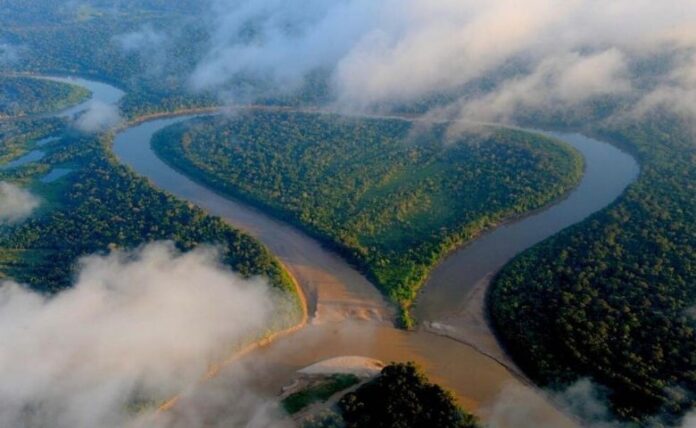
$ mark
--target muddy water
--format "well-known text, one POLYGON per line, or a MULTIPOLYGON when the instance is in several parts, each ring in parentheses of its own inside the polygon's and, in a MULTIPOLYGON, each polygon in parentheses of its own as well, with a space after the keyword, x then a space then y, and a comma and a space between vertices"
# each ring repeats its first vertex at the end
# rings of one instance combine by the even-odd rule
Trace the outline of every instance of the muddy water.
POLYGON ((503 226, 449 257, 435 270, 416 306, 416 313, 427 328, 409 333, 394 329, 389 322, 392 311, 376 290, 357 272, 340 259, 301 232, 254 209, 213 192, 173 170, 156 157, 148 144, 155 131, 190 117, 172 119, 155 120, 128 129, 117 135, 113 149, 121 161, 152 181, 155 185, 199 206, 258 238, 274 252, 295 276, 309 295, 310 313, 315 316, 311 325, 297 333, 279 340, 249 356, 242 364, 253 361, 253 366, 262 368, 254 386, 267 393, 276 393, 296 370, 323 359, 343 355, 363 355, 387 361, 412 360, 419 362, 434 379, 455 391, 463 405, 485 417, 489 416, 501 392, 511 387, 525 390, 524 406, 530 417, 547 426, 573 426, 573 422, 561 414, 531 387, 527 388, 515 373, 516 369, 500 350, 483 319, 483 297, 489 277, 517 253, 609 204, 637 175, 638 167, 631 157, 605 143, 577 135, 558 134, 554 135, 572 145, 586 157, 586 173, 581 184, 568 198, 548 209, 519 221, 503 226))
POLYGON ((392 319, 392 310, 380 294, 366 279, 333 253, 325 249, 317 242, 296 229, 272 218, 258 210, 220 195, 193 181, 172 169, 158 158, 151 149, 149 142, 155 132, 167 126, 191 118, 182 117, 150 121, 128 129, 117 135, 114 145, 114 152, 121 161, 152 181, 156 186, 203 208, 210 213, 220 217, 263 242, 285 265, 304 289, 309 303, 309 312, 317 322, 339 321, 346 318, 379 321, 392 319))
POLYGON ((500 346, 487 323, 485 309, 485 296, 493 276, 517 254, 569 226, 579 222, 613 202, 638 175, 640 167, 631 156, 606 143, 577 134, 539 132, 545 135, 561 140, 571 145, 582 154, 585 160, 585 173, 579 185, 564 200, 525 218, 501 226, 475 240, 469 245, 453 253, 434 269, 415 305, 414 314, 427 330, 459 340, 502 362, 512 370, 518 370, 500 346))
POLYGON ((608 144, 578 134, 544 133, 564 141, 580 151, 585 159, 586 169, 580 184, 566 199, 545 210, 518 221, 503 225, 452 254, 434 270, 417 302, 414 313, 419 319, 434 321, 460 313, 469 295, 476 284, 497 271, 518 253, 565 228, 582 220, 591 214, 609 205, 636 178, 639 171, 637 163, 631 156, 608 144))

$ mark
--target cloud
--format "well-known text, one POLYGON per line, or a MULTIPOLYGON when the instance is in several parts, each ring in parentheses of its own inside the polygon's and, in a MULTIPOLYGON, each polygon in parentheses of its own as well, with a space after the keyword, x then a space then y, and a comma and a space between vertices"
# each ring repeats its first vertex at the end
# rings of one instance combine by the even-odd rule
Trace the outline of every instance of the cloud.
POLYGON ((91 133, 95 133, 104 131, 116 125, 121 121, 120 113, 118 107, 97 101, 92 101, 85 112, 84 112, 76 119, 74 124, 76 128, 84 132, 91 133))
MULTIPOLYGON (((547 417, 552 410, 549 405, 539 394, 528 388, 514 384, 505 386, 492 406, 484 410, 489 419, 487 426, 491 428, 515 427, 524 428, 556 428, 560 422, 564 426, 572 426, 577 425, 569 419, 564 423, 555 418, 547 417)), ((585 427, 592 428, 622 428, 621 423, 612 420, 606 399, 601 389, 587 379, 582 379, 570 385, 564 391, 548 393, 560 410, 566 414, 581 418, 585 427)))
MULTIPOLYGON (((545 397, 531 389, 517 384, 506 384, 492 405, 482 410, 487 420, 487 427, 494 428, 514 427, 519 428, 558 428, 558 426, 578 426, 580 421, 583 427, 592 428, 634 428, 636 424, 628 422, 624 423, 615 419, 612 414, 607 397, 607 390, 587 379, 579 379, 561 391, 543 391, 545 397), (560 412, 559 417, 567 419, 549 418, 550 412, 560 412), (554 403, 556 409, 549 408, 550 402, 554 403)), ((657 415, 643 422, 641 426, 656 427, 672 426, 682 428, 696 428, 696 413, 692 412, 684 416, 680 422, 676 423, 669 417, 661 418, 665 415, 657 415)))
POLYGON ((133 414, 134 399, 161 400, 197 382, 206 371, 210 363, 228 355, 234 347, 264 331, 283 301, 261 279, 245 280, 220 265, 218 253, 209 247, 182 254, 169 243, 155 243, 133 252, 116 251, 107 256, 90 256, 80 261, 80 271, 74 287, 52 297, 40 295, 14 283, 6 282, 0 288, 0 382, 0 426, 39 428, 122 427, 141 422, 144 416, 133 414))
POLYGON ((12 224, 23 220, 31 214, 40 204, 40 200, 30 192, 13 184, 5 182, 0 182, 0 225, 7 224, 12 224))
POLYGON ((539 109, 548 106, 567 108, 600 96, 628 94, 631 90, 625 56, 614 48, 606 51, 588 55, 581 55, 577 53, 565 54, 545 59, 530 73, 520 77, 509 79, 497 88, 477 97, 460 99, 459 114, 463 117, 479 120, 504 120, 519 110, 529 108, 539 109))
MULTIPOLYGON (((584 102, 593 97, 650 91, 643 75, 634 73, 634 63, 669 52, 687 53, 696 48, 696 3, 690 0, 616 0, 608 3, 600 0, 493 0, 484 2, 477 0, 331 0, 302 2, 274 0, 213 0, 211 47, 190 78, 194 89, 223 89, 237 82, 257 79, 281 91, 297 88, 307 74, 316 69, 329 70, 333 94, 341 105, 358 108, 394 103, 409 103, 438 93, 455 93, 472 85, 478 90, 469 92, 457 104, 474 107, 490 102, 520 105, 537 104, 549 99, 567 106, 584 102)), ((649 78, 670 81, 674 76, 651 70, 649 78)), ((678 92, 661 90, 654 98, 676 96, 678 92)), ((681 83, 696 91, 696 82, 686 79, 681 83)))
POLYGON ((696 53, 693 53, 680 59, 667 76, 659 82, 660 83, 646 93, 632 110, 631 113, 638 116, 659 109, 668 108, 681 114, 696 118, 696 53))
POLYGON ((5 43, 0 42, 0 65, 7 65, 16 63, 20 57, 20 53, 19 48, 13 45, 5 43))
POLYGON ((683 420, 681 426, 681 428, 696 428, 696 416, 695 412, 690 414, 686 415, 683 420))
POLYGON ((213 20, 215 29, 210 50, 196 68, 191 78, 192 86, 196 89, 212 89, 222 86, 238 76, 257 78, 269 81, 279 89, 296 87, 308 72, 336 63, 369 28, 370 15, 380 9, 377 3, 368 0, 338 1, 308 0, 299 5, 295 2, 276 0, 253 1, 213 0, 213 20))
POLYGON ((167 39, 165 35, 159 32, 157 32, 150 26, 145 25, 140 30, 116 36, 112 39, 126 52, 136 52, 161 46, 167 39))
POLYGON ((115 36, 112 40, 125 54, 133 54, 137 55, 149 75, 154 76, 161 75, 167 63, 167 55, 170 43, 170 39, 164 32, 156 31, 151 25, 143 25, 139 30, 115 36))

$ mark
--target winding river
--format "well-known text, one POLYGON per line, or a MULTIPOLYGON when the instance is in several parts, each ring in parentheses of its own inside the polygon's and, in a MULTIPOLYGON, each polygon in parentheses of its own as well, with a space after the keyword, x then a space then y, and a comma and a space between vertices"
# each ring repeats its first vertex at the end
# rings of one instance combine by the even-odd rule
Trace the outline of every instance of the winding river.
MULTIPOLYGON (((242 203, 222 196, 180 174, 161 161, 149 147, 153 133, 169 125, 190 119, 193 115, 147 121, 122 130, 116 135, 113 150, 120 161, 151 181, 155 186, 201 207, 260 240, 279 258, 303 289, 308 297, 311 322, 305 327, 253 352, 237 363, 257 374, 249 386, 260 393, 275 395, 295 371, 323 359, 344 355, 362 355, 386 361, 412 360, 421 364, 433 380, 453 390, 464 406, 489 420, 495 419, 498 427, 507 426, 502 415, 511 404, 539 426, 560 427, 577 425, 552 405, 546 396, 531 385, 501 350, 484 317, 484 296, 492 275, 518 253, 612 203, 638 175, 639 167, 632 157, 609 144, 576 134, 547 133, 575 147, 585 157, 586 169, 580 185, 560 202, 523 218, 500 226, 452 254, 434 270, 416 304, 415 314, 423 326, 414 332, 401 331, 392 327, 393 309, 364 277, 342 259, 299 230, 242 203)), ((70 83, 81 84, 92 91, 94 100, 110 104, 117 102, 122 94, 120 90, 98 82, 71 79, 70 83)), ((86 109, 84 105, 61 114, 72 115, 86 109)), ((225 372, 234 373, 232 365, 225 372)))

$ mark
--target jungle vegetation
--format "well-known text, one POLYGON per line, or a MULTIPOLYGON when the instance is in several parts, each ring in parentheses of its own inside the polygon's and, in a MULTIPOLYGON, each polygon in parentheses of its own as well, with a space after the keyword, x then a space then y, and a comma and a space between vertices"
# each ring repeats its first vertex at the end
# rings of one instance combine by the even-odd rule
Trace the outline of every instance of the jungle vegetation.
POLYGON ((358 376, 351 374, 334 374, 300 391, 294 393, 282 400, 281 405, 288 414, 293 415, 313 404, 319 402, 325 402, 334 395, 351 387, 361 382, 361 380, 358 376))
MULTIPOLYGON (((540 206, 568 189, 580 174, 579 160, 557 144, 501 129, 484 137, 462 137, 463 142, 444 146, 435 144, 443 130, 431 129, 411 139, 411 125, 398 121, 352 121, 328 117, 270 114, 249 115, 219 126, 211 119, 200 120, 191 130, 182 127, 163 132, 156 147, 172 164, 218 189, 256 203, 306 228, 339 248, 373 277, 386 293, 406 307, 429 267, 447 251, 505 217, 540 206)), ((589 108, 575 109, 576 118, 525 116, 526 125, 577 130, 614 142, 635 154, 642 163, 641 179, 614 205, 518 257, 499 276, 489 297, 490 314, 498 333, 521 366, 540 384, 559 387, 585 375, 610 388, 616 414, 631 420, 664 410, 676 415, 693 406, 696 389, 696 347, 694 339, 696 208, 696 159, 693 129, 689 121, 664 114, 627 123, 602 123, 619 101, 602 99, 589 108)), ((148 239, 175 239, 183 249, 204 241, 222 242, 228 249, 240 247, 239 256, 229 255, 231 263, 248 274, 282 275, 268 254, 220 222, 157 191, 107 158, 104 142, 82 136, 79 145, 59 141, 49 144, 46 159, 16 170, 0 172, 0 178, 30 183, 54 166, 72 164, 76 172, 52 184, 33 186, 53 205, 22 226, 0 230, 0 270, 50 291, 66 286, 76 257, 113 246, 138 245, 148 239)), ((204 2, 151 0, 92 1, 89 6, 58 0, 0 0, 0 41, 19 47, 17 62, 0 64, 0 71, 78 74, 112 82, 128 92, 121 106, 126 117, 217 104, 214 94, 185 94, 183 82, 206 42, 207 33, 192 18, 204 2), (179 28, 167 46, 177 59, 151 74, 153 57, 120 49, 116 36, 143 29, 179 28)), ((63 124, 53 119, 0 123, 0 164, 31 150, 38 139, 61 132, 63 124)), ((295 105, 316 102, 326 93, 325 80, 318 71, 299 96, 263 99, 268 104, 295 105)), ((455 99, 459 94, 439 94, 399 109, 414 114, 455 99)))
POLYGON ((641 121, 611 121, 587 130, 634 153, 642 165, 640 179, 612 206, 526 252, 505 267, 496 280, 489 297, 490 314, 497 331, 518 362, 533 379, 543 385, 561 386, 581 377, 589 377, 609 389, 614 410, 621 418, 636 420, 655 414, 679 415, 696 404, 696 323, 693 309, 696 302, 696 149, 693 136, 693 125, 688 119, 665 113, 655 113, 641 121))
POLYGON ((188 250, 200 245, 218 245, 222 249, 224 262, 234 270, 244 276, 264 276, 275 286, 295 294, 291 281, 274 257, 257 241, 198 209, 153 188, 148 182, 117 163, 110 153, 110 135, 100 136, 61 134, 62 138, 41 148, 47 152, 46 158, 18 169, 0 171, 0 179, 30 183, 34 191, 43 198, 48 206, 22 224, 0 228, 0 270, 2 274, 43 292, 52 293, 69 286, 79 257, 95 253, 102 253, 114 248, 133 248, 155 240, 172 240, 181 250, 188 250), (75 171, 54 183, 40 183, 36 179, 56 166, 69 166, 75 171))
POLYGON ((582 158, 569 147, 540 136, 513 130, 486 128, 449 137, 446 125, 420 126, 404 120, 360 119, 318 114, 259 111, 226 119, 218 117, 203 118, 163 130, 153 138, 153 147, 160 156, 175 167, 220 191, 245 199, 297 224, 338 249, 367 273, 404 311, 403 320, 408 323, 407 310, 432 266, 446 254, 502 220, 543 206, 569 190, 581 178, 582 158))
POLYGON ((0 119, 58 111, 87 99, 90 95, 89 91, 79 86, 40 79, 27 77, 12 77, 0 76, 0 119))
POLYGON ((372 427, 377 428, 474 428, 479 426, 475 417, 467 413, 458 406, 453 395, 439 386, 431 383, 417 366, 412 363, 395 363, 385 367, 377 378, 359 387, 356 391, 346 394, 339 402, 340 412, 348 428, 372 427))
POLYGON ((37 142, 44 138, 61 133, 65 128, 64 123, 58 119, 26 119, 28 120, 6 121, 0 121, 0 165, 17 158, 29 150, 35 148, 37 142))

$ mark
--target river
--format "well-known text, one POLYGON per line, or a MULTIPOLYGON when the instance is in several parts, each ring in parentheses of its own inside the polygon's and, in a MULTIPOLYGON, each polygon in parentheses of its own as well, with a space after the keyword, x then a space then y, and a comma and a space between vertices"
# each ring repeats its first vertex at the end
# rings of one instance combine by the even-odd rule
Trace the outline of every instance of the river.
MULTIPOLYGON (((529 384, 501 349, 490 331, 483 315, 483 298, 491 276, 518 253, 603 208, 615 200, 638 175, 639 169, 634 159, 610 144, 575 134, 551 134, 579 150, 585 158, 585 173, 579 186, 560 202, 523 218, 500 226, 447 257, 433 272, 417 301, 414 313, 423 324, 417 331, 407 332, 392 328, 393 309, 364 277, 342 259, 299 230, 240 202, 221 196, 172 169, 158 158, 150 148, 151 136, 163 127, 192 118, 191 116, 156 119, 124 129, 115 136, 113 150, 120 161, 151 181, 155 186, 201 207, 260 240, 279 258, 307 294, 312 320, 308 326, 255 351, 237 363, 254 369, 257 374, 251 387, 263 394, 276 394, 296 370, 326 358, 344 355, 361 355, 387 361, 413 360, 421 364, 433 380, 453 390, 463 405, 488 420, 494 418, 501 427, 500 414, 510 403, 501 401, 500 394, 515 394, 514 404, 539 426, 559 427, 576 425, 553 406, 545 395, 529 384)), ((94 100, 109 104, 117 102, 123 92, 103 84, 80 79, 70 81, 92 90, 94 100)), ((86 108, 87 103, 80 108, 61 113, 72 115, 86 108)), ((235 366, 225 369, 231 374, 235 366)))
MULTIPOLYGON (((322 359, 346 354, 368 356, 386 361, 414 360, 420 363, 434 379, 455 391, 464 405, 485 417, 501 390, 508 385, 521 386, 515 367, 505 356, 480 316, 483 301, 472 296, 482 295, 487 278, 519 252, 611 203, 637 175, 639 167, 631 157, 608 144, 578 135, 554 134, 582 152, 586 162, 586 170, 580 185, 563 201, 534 215, 500 227, 447 258, 433 273, 416 305, 416 314, 429 328, 413 332, 403 332, 380 320, 388 319, 389 307, 369 283, 345 262, 296 229, 241 203, 219 195, 170 168, 155 155, 149 143, 153 134, 164 127, 190 119, 190 116, 152 121, 128 129, 117 135, 113 148, 119 159, 159 187, 181 198, 192 202, 261 240, 284 263, 310 296, 310 313, 315 315, 313 323, 301 331, 258 351, 250 358, 263 367, 260 385, 269 393, 278 390, 294 371, 322 359), (466 322, 473 308, 478 312, 474 324, 466 322), (467 346, 442 335, 442 333, 474 346, 467 346)), ((530 392, 531 407, 543 418, 564 418, 546 406, 541 398, 530 392)), ((559 420, 548 426, 564 426, 559 420)))

